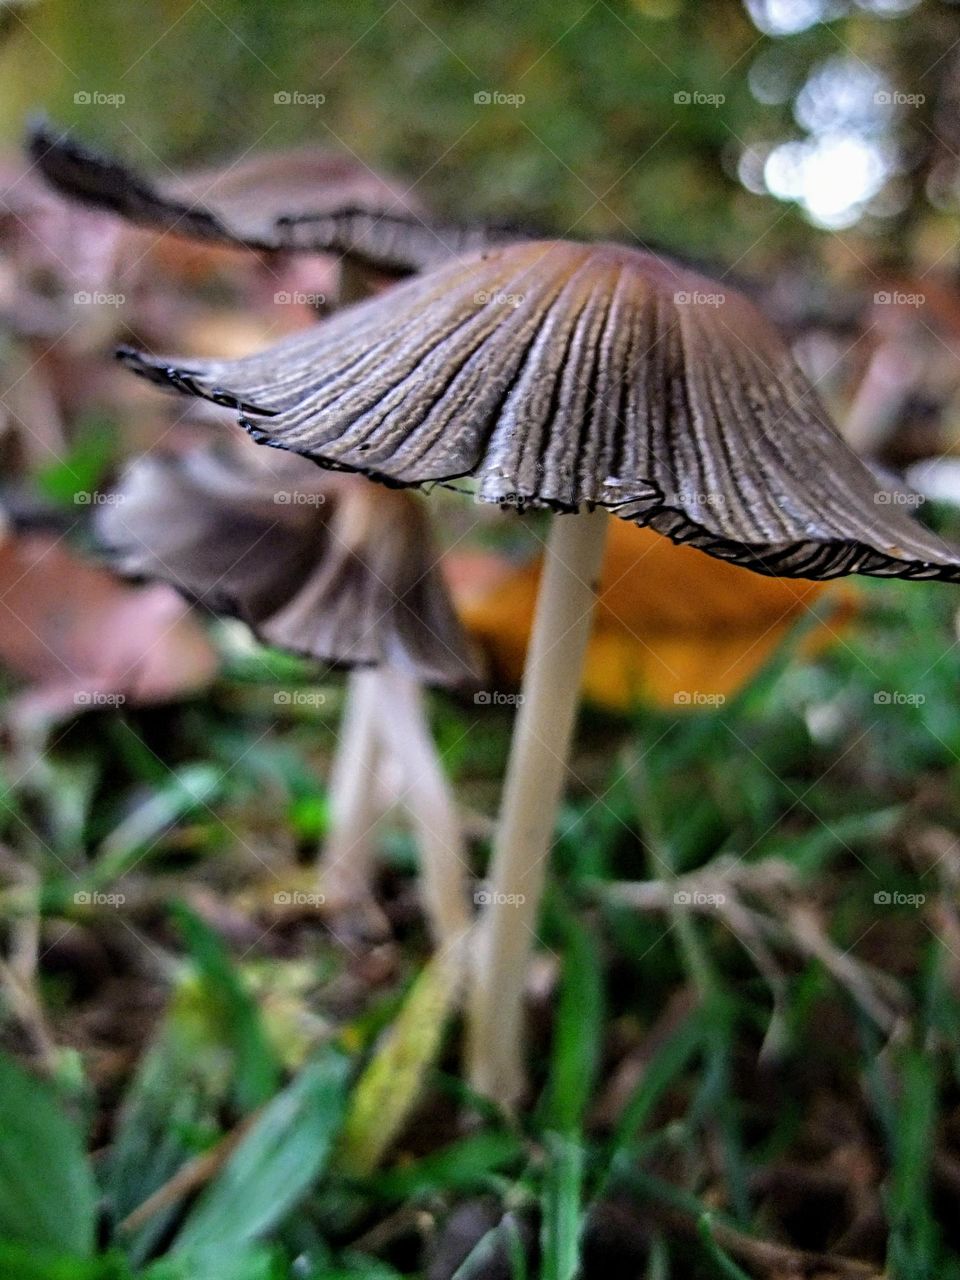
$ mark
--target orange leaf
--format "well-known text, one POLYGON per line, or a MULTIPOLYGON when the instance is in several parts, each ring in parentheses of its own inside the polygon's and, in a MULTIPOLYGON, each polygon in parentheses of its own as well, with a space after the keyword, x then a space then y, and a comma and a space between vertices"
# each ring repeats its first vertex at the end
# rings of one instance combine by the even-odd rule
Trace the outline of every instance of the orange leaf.
MULTIPOLYGON (((852 613, 856 596, 850 586, 765 577, 686 547, 677 546, 652 531, 611 518, 593 634, 588 648, 584 679, 584 696, 601 705, 622 711, 641 699, 663 707, 704 706, 703 698, 731 697, 761 668, 791 628, 816 605, 819 621, 802 646, 808 655, 826 643, 852 613)), ((511 684, 520 680, 533 614, 541 565, 539 560, 517 570, 496 556, 472 553, 452 559, 448 576, 463 622, 488 655, 495 677, 511 684)))

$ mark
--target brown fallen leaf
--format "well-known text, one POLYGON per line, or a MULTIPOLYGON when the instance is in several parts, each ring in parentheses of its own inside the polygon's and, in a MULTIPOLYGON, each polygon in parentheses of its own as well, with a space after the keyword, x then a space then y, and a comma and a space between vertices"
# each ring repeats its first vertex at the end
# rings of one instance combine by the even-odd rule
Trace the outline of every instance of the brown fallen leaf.
MULTIPOLYGON (((584 693, 590 701, 621 711, 642 700, 664 707, 702 707, 734 694, 762 667, 792 626, 805 617, 816 604, 819 620, 803 646, 807 653, 829 642, 837 628, 847 623, 855 607, 856 595, 848 586, 764 577, 673 543, 650 530, 611 519, 599 590, 597 612, 585 666, 584 693)), ((507 683, 519 683, 532 620, 540 571, 540 559, 518 569, 490 554, 473 553, 449 559, 448 578, 462 620, 488 656, 495 676, 507 683)))
POLYGON ((12 716, 28 714, 47 720, 123 703, 142 704, 158 703, 202 689, 214 678, 218 663, 216 652, 201 626, 174 590, 163 585, 132 587, 70 549, 62 538, 50 533, 0 534, 0 664, 29 684, 29 690, 18 698, 12 716))

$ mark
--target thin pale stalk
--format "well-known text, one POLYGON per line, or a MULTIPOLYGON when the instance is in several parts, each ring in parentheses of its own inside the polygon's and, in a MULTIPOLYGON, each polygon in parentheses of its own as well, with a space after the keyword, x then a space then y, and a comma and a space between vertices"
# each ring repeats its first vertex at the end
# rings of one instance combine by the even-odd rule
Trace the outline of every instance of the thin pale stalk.
POLYGON ((467 1047, 469 1080, 476 1090, 511 1107, 523 1090, 523 1007, 525 982, 537 922, 557 812, 567 769, 586 647, 590 633, 608 518, 603 511, 555 518, 550 532, 506 776, 501 815, 494 846, 486 903, 482 912, 469 1005, 467 1047))
POLYGON ((461 823, 452 790, 443 768, 426 716, 422 686, 413 678, 395 670, 383 670, 383 700, 379 712, 379 727, 385 749, 399 764, 401 772, 401 802, 412 825, 420 853, 422 888, 426 913, 435 943, 441 948, 451 945, 471 924, 472 918, 467 891, 469 869, 461 823))
POLYGON ((378 721, 379 707, 383 697, 382 674, 378 669, 357 669, 348 676, 346 704, 340 728, 339 741, 329 779, 330 827, 318 868, 321 889, 332 909, 372 900, 374 834, 381 814, 378 769, 380 753, 378 721))

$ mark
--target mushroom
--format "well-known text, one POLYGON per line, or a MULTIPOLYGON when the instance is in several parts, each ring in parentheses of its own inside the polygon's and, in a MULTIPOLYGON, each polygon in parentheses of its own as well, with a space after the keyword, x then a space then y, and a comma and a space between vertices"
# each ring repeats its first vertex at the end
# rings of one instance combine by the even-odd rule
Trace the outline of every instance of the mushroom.
POLYGON ((218 169, 154 181, 117 158, 104 156, 65 132, 41 120, 32 126, 26 141, 30 157, 47 180, 61 192, 94 207, 111 210, 138 224, 184 236, 270 252, 287 250, 341 255, 348 272, 348 290, 368 291, 370 270, 396 276, 418 271, 473 248, 523 238, 518 228, 485 225, 471 226, 437 221, 402 187, 380 177, 351 158, 316 148, 302 148, 283 153, 267 153, 218 169))
POLYGON ((130 464, 111 503, 99 509, 98 532, 123 574, 165 581, 215 613, 240 617, 267 643, 352 669, 340 745, 331 776, 331 830, 321 865, 322 886, 331 906, 359 908, 367 925, 378 920, 369 890, 372 829, 377 818, 377 767, 383 753, 399 762, 404 801, 423 851, 426 909, 436 942, 447 946, 471 923, 463 881, 466 861, 456 808, 428 727, 421 683, 457 684, 473 678, 466 644, 436 565, 437 557, 422 508, 405 493, 383 493, 358 477, 328 475, 294 455, 267 455, 235 445, 195 449, 179 456, 146 455, 130 464))
POLYGON ((493 855, 489 903, 481 921, 468 1030, 470 1077, 481 1092, 513 1104, 522 1090, 522 1016, 524 984, 567 758, 609 513, 758 572, 785 577, 826 578, 850 573, 960 580, 960 554, 884 499, 875 479, 843 442, 773 328, 743 296, 669 261, 617 245, 552 241, 520 243, 466 255, 382 294, 258 355, 235 361, 169 359, 127 350, 121 354, 131 368, 161 384, 232 406, 255 439, 306 455, 328 468, 360 471, 395 486, 473 480, 479 501, 554 510, 493 855))

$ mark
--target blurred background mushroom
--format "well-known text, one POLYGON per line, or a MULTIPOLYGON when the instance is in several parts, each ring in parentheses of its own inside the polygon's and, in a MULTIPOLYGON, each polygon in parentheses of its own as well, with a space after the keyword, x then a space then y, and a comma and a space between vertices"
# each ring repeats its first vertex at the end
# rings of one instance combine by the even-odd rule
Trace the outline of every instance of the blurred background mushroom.
POLYGON ((195 361, 124 351, 129 366, 153 381, 236 408, 240 423, 258 440, 402 486, 473 479, 478 500, 516 507, 545 506, 557 512, 548 541, 492 858, 489 898, 479 929, 468 1031, 469 1076, 477 1091, 513 1104, 523 1091, 523 992, 571 738, 605 537, 607 508, 617 516, 768 576, 826 578, 847 573, 960 580, 960 554, 908 516, 841 438, 773 327, 744 297, 667 260, 617 246, 551 241, 525 243, 466 256, 334 316, 325 325, 243 360, 195 361))
POLYGON ((273 255, 337 254, 341 272, 340 301, 349 301, 373 291, 381 280, 409 274, 481 246, 523 238, 520 229, 495 224, 471 226, 437 219, 407 190, 340 154, 306 147, 280 154, 265 153, 212 170, 153 181, 118 159, 101 155, 70 134, 38 121, 28 137, 28 152, 47 180, 62 193, 95 208, 119 213, 135 224, 211 242, 245 247, 273 255))
POLYGON ((419 503, 407 494, 380 492, 362 478, 332 475, 295 456, 259 451, 239 439, 174 456, 146 455, 130 464, 110 504, 100 509, 97 529, 123 573, 167 582, 210 611, 240 618, 266 643, 322 662, 353 667, 339 746, 330 779, 331 825, 320 864, 321 886, 331 912, 361 921, 366 934, 383 930, 373 891, 375 829, 384 809, 388 762, 396 768, 399 802, 413 824, 421 854, 424 905, 437 945, 450 946, 471 923, 465 884, 468 867, 456 804, 430 732, 422 694, 423 683, 459 686, 476 678, 466 643, 438 570, 438 554, 419 503))

